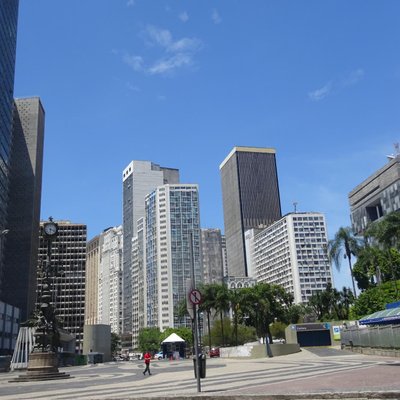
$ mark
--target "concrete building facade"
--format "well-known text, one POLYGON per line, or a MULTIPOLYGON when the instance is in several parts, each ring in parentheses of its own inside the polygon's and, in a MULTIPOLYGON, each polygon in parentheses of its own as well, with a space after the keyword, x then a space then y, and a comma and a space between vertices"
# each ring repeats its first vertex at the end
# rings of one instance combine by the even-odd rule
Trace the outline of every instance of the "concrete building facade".
POLYGON ((44 111, 39 98, 33 98, 16 99, 14 104, 13 127, 13 138, 10 167, 9 192, 9 203, 7 211, 8 221, 7 226, 9 230, 4 248, 4 264, 2 277, 4 281, 1 290, 1 297, 4 301, 20 308, 22 321, 27 320, 34 308, 36 297, 36 278, 40 215, 44 140, 44 111))
POLYGON ((133 286, 132 277, 132 241, 137 234, 137 220, 145 216, 145 197, 151 192, 159 186, 170 183, 172 184, 179 183, 179 170, 171 168, 162 167, 149 161, 132 161, 124 170, 122 175, 123 183, 123 333, 132 333, 132 322, 133 318, 132 311, 133 286))
POLYGON ((220 229, 214 229, 209 228, 205 229, 201 229, 201 247, 202 261, 204 276, 203 280, 205 284, 209 284, 214 283, 221 284, 223 283, 224 271, 222 241, 222 237, 220 229))
POLYGON ((145 284, 145 326, 157 326, 162 330, 171 327, 191 326, 190 317, 179 317, 178 312, 178 307, 187 297, 187 280, 191 280, 194 273, 195 286, 203 281, 203 275, 201 255, 201 242, 198 185, 186 184, 180 185, 165 185, 158 188, 146 197, 145 236, 145 252, 144 257, 145 267, 143 280, 145 284))
POLYGON ((307 302, 310 297, 317 291, 323 291, 328 283, 332 283, 332 273, 327 251, 328 242, 325 219, 322 213, 291 213, 286 215, 261 232, 254 236, 254 252, 253 257, 257 282, 262 282, 279 285, 294 296, 294 302, 298 304, 307 302))
POLYGON ((122 334, 122 242, 123 238, 122 231, 122 226, 110 228, 103 232, 100 237, 100 260, 98 280, 98 324, 111 325, 111 332, 118 334, 122 334))
POLYGON ((245 231, 252 228, 263 229, 282 217, 276 164, 275 150, 267 148, 243 147, 235 147, 220 165, 222 188, 224 219, 229 275, 238 276, 248 276, 245 242, 245 231))
POLYGON ((398 154, 389 158, 389 162, 353 189, 348 195, 350 207, 353 232, 357 235, 362 235, 369 224, 394 211, 400 210, 400 155, 398 154))
MULTIPOLYGON (((82 353, 83 345, 83 331, 85 315, 85 280, 86 258, 87 234, 87 228, 85 224, 73 223, 69 221, 55 221, 58 225, 58 233, 56 238, 52 241, 51 246, 52 252, 51 263, 56 274, 53 287, 53 306, 57 317, 62 323, 62 328, 76 337, 76 353, 82 353)), ((43 262, 46 262, 47 256, 47 240, 45 240, 43 233, 43 224, 46 222, 41 222, 39 249, 39 269, 43 262)), ((39 273, 38 280, 38 290, 41 290, 41 279, 39 273)))
POLYGON ((99 287, 98 283, 99 279, 100 253, 100 235, 97 235, 87 243, 86 263, 85 274, 85 316, 84 320, 85 325, 91 325, 98 324, 98 295, 99 287))

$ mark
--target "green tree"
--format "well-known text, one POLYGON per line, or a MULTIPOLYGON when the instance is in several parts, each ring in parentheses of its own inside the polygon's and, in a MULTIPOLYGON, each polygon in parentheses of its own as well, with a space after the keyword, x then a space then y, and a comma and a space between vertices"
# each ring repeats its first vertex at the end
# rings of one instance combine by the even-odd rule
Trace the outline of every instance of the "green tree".
POLYGON ((357 297, 353 273, 352 262, 352 257, 356 256, 360 247, 360 242, 354 235, 350 227, 340 227, 338 231, 335 235, 334 239, 330 240, 328 244, 328 254, 330 258, 334 263, 337 269, 339 270, 341 265, 340 259, 344 256, 344 258, 347 258, 351 275, 354 296, 357 297))
POLYGON ((154 353, 159 351, 161 342, 161 333, 159 327, 150 327, 144 328, 139 330, 139 338, 138 336, 139 350, 142 352, 148 351, 154 353))
POLYGON ((367 235, 377 240, 379 244, 386 248, 395 248, 400 249, 400 212, 396 211, 386 215, 383 219, 378 221, 371 224, 367 231, 367 235))
POLYGON ((121 340, 119 335, 113 332, 111 332, 111 353, 114 354, 115 354, 120 350, 121 346, 121 340))
POLYGON ((207 321, 208 335, 206 335, 208 342, 209 348, 213 347, 212 346, 211 323, 211 317, 213 310, 215 310, 217 306, 217 300, 216 302, 217 293, 219 289, 220 285, 213 283, 212 284, 208 284, 200 286, 200 291, 202 294, 202 298, 203 300, 199 307, 199 311, 205 313, 207 317, 207 321))
MULTIPOLYGON (((397 300, 396 292, 398 291, 394 287, 393 282, 387 282, 375 287, 371 288, 362 292, 351 308, 350 317, 354 319, 359 319, 373 313, 384 309, 386 304, 393 302, 397 300)), ((400 281, 394 281, 395 285, 400 288, 400 281)))
POLYGON ((225 346, 225 339, 224 328, 225 324, 223 322, 226 313, 229 311, 230 307, 230 297, 229 290, 226 284, 218 285, 218 289, 216 294, 215 303, 215 307, 216 311, 220 314, 222 341, 222 345, 225 346))

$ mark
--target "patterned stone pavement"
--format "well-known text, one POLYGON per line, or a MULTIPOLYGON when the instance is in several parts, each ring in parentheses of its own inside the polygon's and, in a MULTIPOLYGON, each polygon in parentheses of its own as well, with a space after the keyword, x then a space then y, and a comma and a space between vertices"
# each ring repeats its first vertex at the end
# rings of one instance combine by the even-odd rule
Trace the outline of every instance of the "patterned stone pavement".
POLYGON ((366 398, 400 398, 400 359, 385 357, 367 356, 331 348, 304 349, 299 353, 280 357, 257 359, 229 359, 219 358, 207 359, 206 378, 201 380, 201 392, 197 392, 197 383, 193 371, 192 360, 172 361, 164 360, 152 362, 152 376, 142 375, 143 366, 142 362, 117 362, 60 369, 74 377, 67 380, 17 383, 8 381, 22 372, 0 373, 0 398, 4 400, 79 399, 111 399, 162 398, 187 399, 200 396, 210 399, 220 397, 227 399, 279 399, 366 398))

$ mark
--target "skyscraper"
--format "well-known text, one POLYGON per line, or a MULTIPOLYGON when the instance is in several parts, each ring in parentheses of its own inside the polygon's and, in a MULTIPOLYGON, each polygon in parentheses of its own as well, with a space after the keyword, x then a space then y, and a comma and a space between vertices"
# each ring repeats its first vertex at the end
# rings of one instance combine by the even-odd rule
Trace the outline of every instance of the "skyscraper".
POLYGON ((6 213, 8 189, 8 183, 12 137, 13 94, 14 90, 14 77, 15 71, 16 49, 18 10, 19 0, 2 0, 0 4, 0 100, 0 177, 0 184, 2 188, 0 192, 0 231, 6 226, 6 213))
MULTIPOLYGON (((57 318, 62 321, 62 327, 70 333, 74 335, 76 339, 76 352, 81 353, 83 348, 83 332, 85 313, 85 280, 87 227, 83 224, 75 223, 68 221, 55 221, 58 225, 58 233, 56 239, 51 242, 52 249, 51 264, 53 269, 57 274, 54 280, 53 287, 53 305, 57 318)), ((44 222, 41 222, 39 252, 39 266, 47 260, 47 241, 44 237, 42 227, 44 222)), ((38 280, 38 290, 41 290, 42 281, 39 273, 38 280)))
POLYGON ((238 276, 248 276, 248 271, 246 258, 245 233, 247 229, 258 229, 262 230, 281 217, 281 208, 276 163, 275 150, 268 148, 244 147, 235 147, 221 164, 220 169, 221 174, 225 232, 228 262, 228 269, 229 275, 238 276))
POLYGON ((98 323, 112 326, 110 331, 117 334, 121 334, 122 322, 122 232, 122 226, 111 228, 104 231, 100 236, 100 259, 98 283, 99 292, 98 295, 98 323))
POLYGON ((223 253, 222 244, 222 237, 220 229, 209 229, 201 229, 201 248, 204 277, 204 283, 208 284, 213 283, 222 284, 224 275, 223 253))
POLYGON ((20 308, 22 322, 26 319, 33 310, 36 298, 36 277, 41 197, 44 135, 44 111, 39 98, 15 99, 13 123, 13 138, 10 165, 9 196, 9 203, 7 211, 8 219, 7 227, 9 231, 5 245, 5 252, 3 274, 2 299, 6 302, 20 308))
POLYGON ((2 0, 0 3, 0 299, 2 299, 1 289, 3 285, 3 254, 4 244, 6 240, 5 230, 7 229, 7 209, 8 205, 10 164, 12 137, 13 101, 16 48, 18 13, 19 0, 2 0))
POLYGON ((98 235, 87 242, 86 257, 85 280, 85 312, 84 325, 91 325, 98 324, 98 313, 99 281, 100 255, 100 235, 98 235))
POLYGON ((123 170, 123 332, 126 333, 132 332, 132 299, 133 295, 132 290, 132 240, 137 234, 137 220, 145 216, 145 196, 161 185, 179 183, 179 170, 175 169, 162 167, 149 161, 133 161, 123 170))
POLYGON ((203 281, 203 275, 200 249, 201 243, 198 185, 184 184, 179 185, 165 185, 158 188, 146 197, 145 236, 145 253, 144 257, 145 267, 145 320, 146 326, 157 326, 162 330, 171 327, 191 326, 191 321, 189 317, 181 317, 178 312, 179 305, 186 299, 187 291, 186 282, 194 275, 196 286, 203 281))

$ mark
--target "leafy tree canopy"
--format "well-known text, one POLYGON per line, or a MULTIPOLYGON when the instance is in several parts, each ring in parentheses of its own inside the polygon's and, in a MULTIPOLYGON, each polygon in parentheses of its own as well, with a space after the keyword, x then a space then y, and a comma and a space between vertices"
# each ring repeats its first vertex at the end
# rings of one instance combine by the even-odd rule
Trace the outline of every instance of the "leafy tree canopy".
POLYGON ((384 309, 387 303, 390 303, 398 300, 398 293, 400 290, 400 281, 392 281, 390 282, 386 282, 379 286, 371 288, 362 292, 351 309, 350 317, 353 319, 359 319, 373 313, 384 309))

